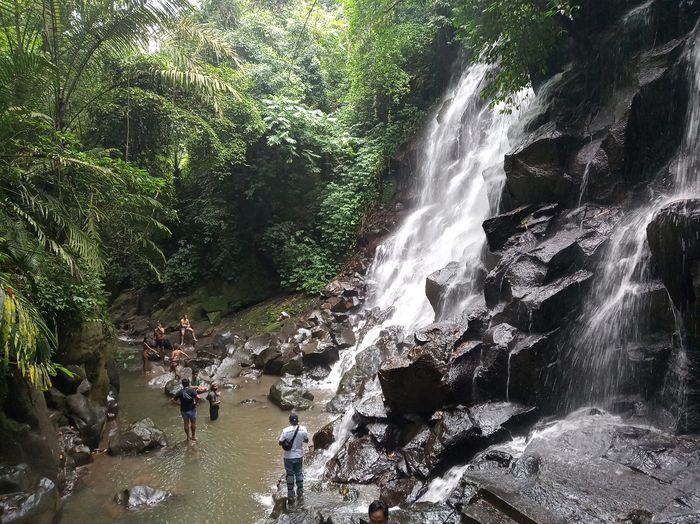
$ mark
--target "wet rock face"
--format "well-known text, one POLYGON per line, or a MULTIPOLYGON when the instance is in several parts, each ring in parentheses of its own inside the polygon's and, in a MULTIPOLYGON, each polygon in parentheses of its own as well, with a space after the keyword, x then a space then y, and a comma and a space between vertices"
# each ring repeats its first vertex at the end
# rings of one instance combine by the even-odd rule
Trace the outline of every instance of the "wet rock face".
POLYGON ((570 133, 558 129, 554 123, 548 123, 529 136, 513 151, 506 155, 504 166, 507 178, 506 203, 537 204, 547 200, 566 204, 570 202, 576 183, 566 171, 567 158, 579 146, 580 138, 570 133))
POLYGON ((148 486, 139 485, 122 491, 116 494, 114 498, 115 502, 129 510, 138 510, 159 505, 168 500, 172 495, 170 492, 148 486))
POLYGON ((700 431, 700 200, 695 199, 673 201, 659 210, 647 227, 647 236, 654 261, 659 269, 660 276, 675 306, 680 312, 686 334, 686 351, 675 351, 671 356, 669 371, 662 394, 663 401, 674 413, 679 431, 700 431))
POLYGON ((333 481, 345 483, 359 483, 364 484, 377 482, 381 479, 391 479, 397 477, 398 458, 389 459, 386 454, 377 448, 368 436, 352 439, 333 461, 332 465, 328 469, 328 474, 333 481))
POLYGON ((647 233, 650 249, 659 268, 661 278, 677 308, 683 312, 691 310, 695 305, 700 284, 700 219, 700 199, 691 199, 672 202, 659 210, 647 227, 647 233))
POLYGON ((446 379, 450 354, 460 332, 460 325, 456 323, 447 322, 429 326, 415 334, 415 346, 402 355, 391 357, 383 363, 379 372, 380 383, 387 405, 397 412, 425 414, 429 415, 441 407, 448 398, 450 387, 446 379), (411 383, 411 387, 405 386, 411 383))
POLYGON ((700 500, 696 479, 700 465, 697 437, 675 437, 650 428, 625 425, 620 419, 598 410, 577 411, 562 421, 547 424, 537 429, 523 451, 514 456, 508 451, 495 446, 471 461, 461 481, 449 499, 467 515, 477 515, 487 508, 510 516, 518 522, 677 522, 677 517, 698 516, 700 500), (480 501, 487 503, 486 508, 480 506, 480 501))
POLYGON ((124 431, 109 442, 109 453, 114 455, 142 453, 167 446, 165 435, 155 424, 150 418, 146 418, 131 425, 124 431))

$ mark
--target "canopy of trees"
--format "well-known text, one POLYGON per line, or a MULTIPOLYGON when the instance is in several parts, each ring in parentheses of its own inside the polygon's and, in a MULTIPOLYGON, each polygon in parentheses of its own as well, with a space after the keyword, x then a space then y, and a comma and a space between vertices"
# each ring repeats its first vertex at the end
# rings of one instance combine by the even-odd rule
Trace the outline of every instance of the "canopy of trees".
POLYGON ((460 39, 475 58, 500 65, 484 95, 503 101, 529 82, 530 73, 544 70, 549 49, 562 35, 575 10, 567 0, 311 0, 207 0, 195 6, 183 0, 0 0, 0 368, 19 372, 41 387, 56 370, 50 357, 57 344, 57 328, 104 320, 107 291, 162 282, 168 292, 182 292, 207 279, 234 279, 251 263, 274 268, 283 287, 313 292, 323 286, 341 266, 379 195, 392 156, 416 131, 423 116, 445 85, 435 66, 449 61, 460 39))

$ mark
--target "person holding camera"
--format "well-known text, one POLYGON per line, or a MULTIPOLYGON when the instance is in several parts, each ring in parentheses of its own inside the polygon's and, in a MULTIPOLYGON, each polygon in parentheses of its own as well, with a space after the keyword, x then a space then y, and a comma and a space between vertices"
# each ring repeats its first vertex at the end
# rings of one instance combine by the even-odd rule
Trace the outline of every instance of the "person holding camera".
POLYGON ((293 503, 297 498, 301 499, 303 496, 303 469, 304 443, 308 443, 308 432, 304 426, 299 425, 299 416, 295 413, 290 413, 289 418, 290 426, 285 427, 282 431, 278 440, 279 444, 284 450, 284 465, 286 474, 286 478, 288 497, 288 502, 293 503))

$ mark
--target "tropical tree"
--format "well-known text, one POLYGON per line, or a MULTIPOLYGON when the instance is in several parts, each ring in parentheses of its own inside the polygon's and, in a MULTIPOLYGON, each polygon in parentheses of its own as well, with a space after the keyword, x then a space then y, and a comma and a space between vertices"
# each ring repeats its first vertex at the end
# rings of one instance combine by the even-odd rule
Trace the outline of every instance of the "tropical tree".
MULTIPOLYGON (((185 48, 195 43, 197 52, 211 52, 213 56, 236 60, 214 33, 183 18, 189 8, 186 0, 120 0, 116 1, 32 0, 0 0, 0 199, 0 222, 13 233, 0 244, 0 283, 2 287, 0 325, 0 361, 2 369, 15 369, 43 388, 54 369, 49 357, 57 342, 47 301, 40 310, 43 268, 31 270, 16 263, 17 237, 29 237, 48 259, 47 268, 55 260, 67 267, 71 279, 103 278, 106 252, 110 239, 119 239, 120 247, 156 271, 155 261, 164 257, 151 236, 169 232, 159 219, 163 207, 157 199, 165 181, 118 158, 128 158, 128 151, 115 157, 114 151, 101 148, 84 149, 80 139, 90 108, 114 91, 129 85, 137 76, 147 74, 161 82, 197 93, 215 105, 215 93, 235 90, 207 73, 204 63, 188 57, 185 48), (132 58, 146 52, 158 36, 161 40, 164 60, 146 70, 129 65, 143 63, 132 58), (123 64, 122 70, 114 72, 113 64, 123 64)), ((97 285, 89 304, 101 304, 101 285, 97 285)), ((95 312, 77 308, 71 314, 95 316, 95 312)))

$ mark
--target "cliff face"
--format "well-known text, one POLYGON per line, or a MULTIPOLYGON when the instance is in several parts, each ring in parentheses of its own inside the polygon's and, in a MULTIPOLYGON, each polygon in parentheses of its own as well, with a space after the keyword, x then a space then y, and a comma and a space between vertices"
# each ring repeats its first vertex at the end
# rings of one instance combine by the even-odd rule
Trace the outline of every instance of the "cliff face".
MULTIPOLYGON (((428 277, 426 287, 437 321, 415 332, 388 327, 371 346, 359 353, 329 409, 354 407, 335 431, 336 438, 347 438, 326 466, 327 478, 340 483, 378 484, 388 505, 412 506, 405 522, 452 522, 450 509, 474 522, 497 522, 504 514, 521 521, 680 522, 674 500, 686 492, 693 499, 683 511, 697 516, 697 489, 689 486, 672 464, 679 458, 696 475, 700 465, 692 450, 698 439, 672 436, 700 431, 700 376, 697 314, 699 209, 696 190, 697 164, 686 160, 698 152, 687 145, 698 100, 696 59, 700 36, 697 2, 645 1, 588 2, 579 14, 571 39, 552 55, 552 63, 562 64, 554 75, 540 80, 517 145, 503 158, 506 178, 498 213, 482 223, 488 241, 482 303, 447 317, 442 307, 460 283, 459 260, 428 277), (451 488, 434 500, 446 500, 446 505, 411 505, 426 494, 430 481, 454 464, 467 464, 451 488), (493 446, 531 428, 546 415, 568 416, 560 425, 548 425, 539 441, 532 440, 524 452, 493 446), (651 422, 669 433, 663 434, 640 427, 651 422), (611 413, 578 407, 597 405, 611 413), (640 461, 649 460, 661 477, 640 461)), ((368 313, 360 336, 382 318, 368 313)))

